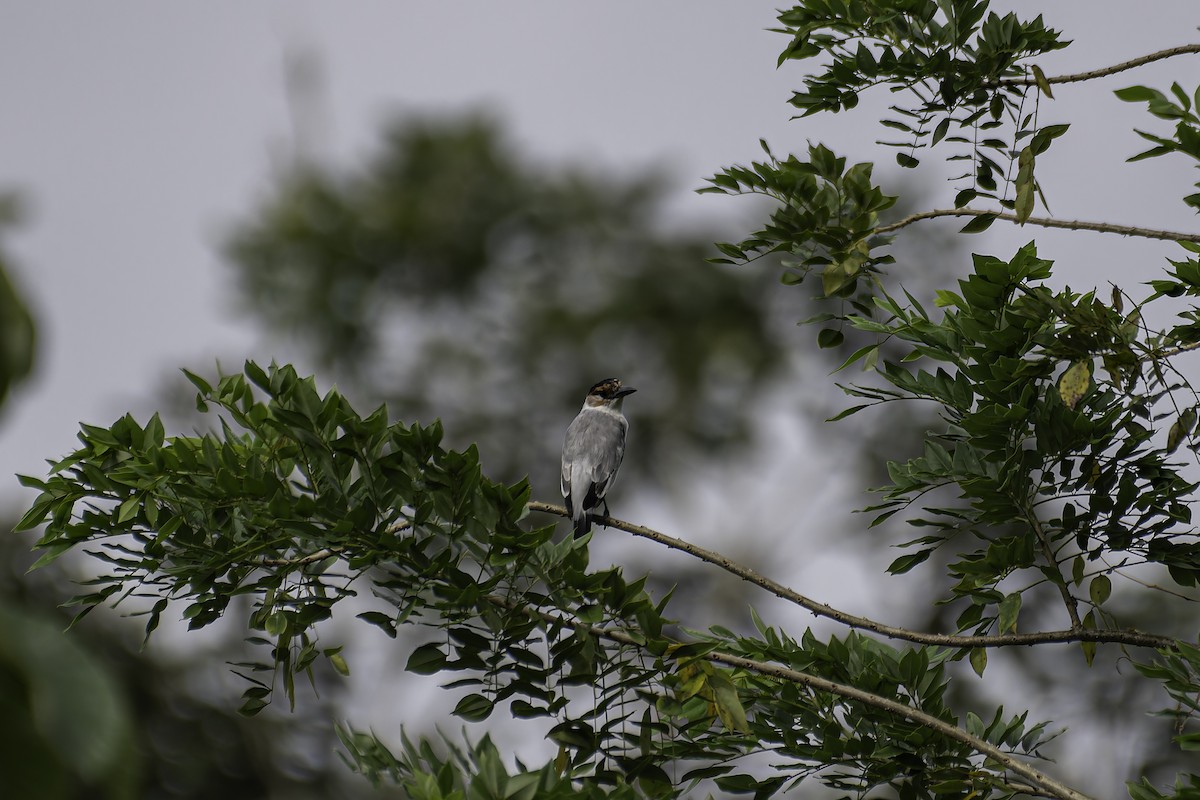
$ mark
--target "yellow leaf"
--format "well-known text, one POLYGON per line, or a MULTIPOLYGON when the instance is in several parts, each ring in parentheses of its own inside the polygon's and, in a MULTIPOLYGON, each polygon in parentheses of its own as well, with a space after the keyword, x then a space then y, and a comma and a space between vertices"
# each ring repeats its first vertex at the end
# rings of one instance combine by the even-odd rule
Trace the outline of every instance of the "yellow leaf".
POLYGON ((1168 433, 1167 442, 1167 452, 1170 453, 1174 452, 1191 431, 1196 422, 1197 416, 1195 408, 1191 407, 1182 412, 1178 419, 1171 427, 1168 433))
POLYGON ((718 716, 726 729, 732 731, 747 732, 749 728, 745 711, 739 697, 735 686, 723 671, 715 671, 709 678, 709 684, 718 716))
POLYGON ((1086 361, 1079 361, 1072 366, 1063 374, 1058 386, 1060 397, 1065 405, 1073 410, 1085 394, 1090 386, 1091 376, 1090 364, 1086 361))
POLYGON ((1036 65, 1032 65, 1032 70, 1036 84, 1043 94, 1045 94, 1048 98, 1053 99, 1051 87, 1044 73, 1040 67, 1036 65))
POLYGON ((1014 211, 1018 224, 1024 224, 1031 214, 1034 208, 1035 188, 1034 169, 1035 159, 1032 147, 1026 146, 1020 153, 1018 160, 1018 172, 1016 180, 1016 195, 1014 207, 1014 211))

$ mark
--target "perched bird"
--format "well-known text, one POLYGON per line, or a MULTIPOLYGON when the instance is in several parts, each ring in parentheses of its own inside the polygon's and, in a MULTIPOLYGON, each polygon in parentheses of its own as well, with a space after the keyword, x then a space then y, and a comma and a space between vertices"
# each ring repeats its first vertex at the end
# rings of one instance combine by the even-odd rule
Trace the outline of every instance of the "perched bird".
POLYGON ((562 455, 561 490, 574 525, 576 538, 585 535, 591 528, 589 513, 601 505, 616 476, 624 454, 628 424, 621 410, 624 398, 637 390, 623 386, 619 380, 611 378, 600 381, 591 388, 580 411, 567 430, 562 455))

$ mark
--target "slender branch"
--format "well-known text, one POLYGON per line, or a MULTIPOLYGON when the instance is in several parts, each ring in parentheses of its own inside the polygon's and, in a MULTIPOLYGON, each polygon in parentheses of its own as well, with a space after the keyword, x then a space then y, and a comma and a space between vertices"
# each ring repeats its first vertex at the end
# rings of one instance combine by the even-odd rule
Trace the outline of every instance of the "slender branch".
MULTIPOLYGON (((827 617, 852 628, 867 630, 886 637, 926 645, 959 648, 1021 646, 1050 643, 1066 643, 1090 641, 1156 648, 1175 649, 1175 641, 1171 638, 1129 629, 1115 630, 1087 629, 974 636, 925 633, 890 625, 844 612, 809 598, 718 553, 639 525, 604 516, 593 516, 593 520, 603 525, 621 530, 685 553, 722 569, 818 616, 827 617)), ((532 500, 528 505, 529 510, 569 517, 564 507, 532 500)))
POLYGON ((1151 351, 1145 356, 1139 359, 1142 362, 1164 358, 1169 358, 1183 353, 1192 351, 1200 348, 1200 342, 1195 342, 1172 347, 1157 351, 1151 351))
MULTIPOLYGON (((345 547, 334 547, 332 548, 323 548, 301 557, 295 558, 265 558, 257 563, 261 566, 303 566, 322 561, 329 557, 341 554, 345 551, 345 547)), ((383 533, 393 535, 412 527, 412 521, 405 520, 391 524, 383 533)))
POLYGON ((1062 575, 1056 554, 1041 522, 1034 511, 1030 508, 1027 502, 1023 504, 1022 511, 1026 521, 1030 526, 1039 542, 1048 567, 1053 569, 1059 580, 1053 581, 1058 589, 1066 607, 1073 631, 1083 630, 1083 626, 1078 610, 1078 601, 1071 593, 1066 580, 1062 575))
MULTIPOLYGON (((853 700, 885 711, 936 731, 949 738, 964 744, 1042 789, 1051 796, 1063 800, 1091 800, 1088 796, 1062 783, 995 746, 946 721, 911 706, 850 686, 782 666, 715 651, 703 656, 706 660, 776 678, 853 700)), ((494 605, 540 618, 553 624, 567 626, 595 637, 645 649, 645 643, 621 631, 594 626, 514 602, 498 596, 490 595, 485 598, 494 605)), ((595 517, 603 524, 604 517, 595 517)))
MULTIPOLYGON (((1156 52, 1108 67, 1081 73, 1049 77, 1045 80, 1050 84, 1058 84, 1085 81, 1107 76, 1138 67, 1156 61, 1184 54, 1200 53, 1200 44, 1190 44, 1175 47, 1156 52)), ((1004 85, 1028 86, 1036 84, 1036 79, 1030 76, 1022 78, 1003 79, 997 83, 1004 85)))
MULTIPOLYGON (((1082 230, 1172 241, 1183 241, 1200 243, 1200 234, 1195 234, 1105 223, 1074 220, 1063 220, 1039 217, 1029 217, 1024 223, 1043 227, 1073 230, 1082 230)), ((898 230, 919 221, 941 217, 970 217, 991 216, 1008 221, 1020 222, 1015 214, 961 207, 960 209, 937 209, 911 215, 891 224, 876 229, 873 233, 878 236, 898 230)))

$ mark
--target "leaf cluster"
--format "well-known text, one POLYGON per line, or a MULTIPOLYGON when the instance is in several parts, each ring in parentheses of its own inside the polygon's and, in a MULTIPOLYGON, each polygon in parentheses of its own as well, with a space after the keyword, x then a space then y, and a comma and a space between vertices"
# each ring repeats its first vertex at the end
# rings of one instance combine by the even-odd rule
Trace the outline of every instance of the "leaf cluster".
POLYGON ((878 224, 878 213, 892 206, 896 198, 885 195, 871 180, 872 164, 862 163, 846 168, 846 160, 822 145, 810 146, 808 162, 793 156, 778 160, 763 140, 761 145, 769 160, 726 169, 709 180, 712 185, 698 191, 731 194, 761 194, 779 201, 779 207, 772 212, 770 225, 738 244, 720 243, 716 246, 726 257, 711 260, 717 263, 741 263, 774 252, 787 252, 794 259, 783 279, 784 284, 799 284, 811 270, 820 268, 824 295, 843 297, 854 295, 859 279, 893 260, 889 255, 872 255, 869 238, 878 224))
MULTIPOLYGON (((1143 86, 1133 86, 1114 92, 1119 99, 1129 102, 1146 102, 1148 111, 1156 117, 1176 123, 1173 138, 1168 138, 1140 130, 1135 131, 1139 136, 1152 143, 1152 147, 1129 158, 1130 162, 1156 157, 1172 153, 1182 153, 1200 162, 1200 86, 1190 95, 1177 83, 1173 83, 1170 90, 1174 100, 1157 90, 1143 86)), ((1200 192, 1183 197, 1185 203, 1200 212, 1200 192)))
POLYGON ((880 0, 876 2, 847 2, 843 0, 811 0, 779 14, 780 32, 790 36, 790 43, 779 57, 779 64, 823 55, 829 62, 803 78, 804 89, 794 93, 791 103, 805 116, 824 111, 839 111, 854 108, 862 91, 881 85, 908 99, 891 107, 897 118, 884 119, 882 125, 904 134, 905 139, 880 143, 900 149, 895 158, 901 167, 917 167, 917 151, 947 141, 963 150, 949 159, 969 163, 969 170, 955 179, 969 181, 955 202, 958 208, 979 196, 995 199, 1027 217, 1032 204, 1033 181, 1023 182, 1029 188, 1014 199, 998 195, 998 182, 1011 180, 1012 161, 1021 153, 1030 171, 1032 158, 1049 146, 1055 127, 1037 129, 1032 111, 1026 111, 1027 78, 1032 76, 1039 91, 1051 97, 1050 85, 1031 59, 1066 46, 1058 32, 1046 27, 1041 16, 1023 22, 1014 12, 1001 16, 987 10, 987 0, 880 0), (1032 142, 1022 149, 1018 143, 1031 136, 1032 142))
POLYGON ((959 292, 939 291, 940 320, 914 301, 905 307, 886 295, 876 301, 888 320, 852 319, 859 328, 906 343, 909 351, 900 361, 885 360, 877 371, 891 388, 846 387, 847 393, 873 402, 850 409, 851 414, 873 404, 914 398, 935 403, 946 428, 927 434, 924 454, 907 462, 890 464, 886 501, 873 507, 876 524, 941 487, 955 487, 967 506, 926 505, 912 523, 932 531, 908 543, 918 548, 893 562, 891 572, 906 572, 952 541, 958 558, 949 565, 954 597, 970 600, 957 619, 960 631, 1016 630, 1020 593, 1046 581, 1063 593, 1070 606, 1093 606, 1077 623, 1089 628, 1113 622, 1100 609, 1110 594, 1110 573, 1146 561, 1164 564, 1179 586, 1195 586, 1198 575, 1189 498, 1195 488, 1171 453, 1190 437, 1195 418, 1196 395, 1181 381, 1173 382, 1154 356, 1161 339, 1139 324, 1139 311, 1125 315, 1088 293, 1054 292, 1044 285, 1052 267, 1030 244, 1009 261, 976 255, 973 274, 959 282, 959 292), (1032 574, 1008 594, 1000 589, 1001 582, 1027 569, 1032 574), (1166 440, 1156 422, 1174 420, 1166 440), (925 360, 946 365, 932 370, 915 365, 925 360), (1090 578, 1086 598, 1072 593, 1090 578), (1093 372, 1096 361, 1103 363, 1104 373, 1093 372))

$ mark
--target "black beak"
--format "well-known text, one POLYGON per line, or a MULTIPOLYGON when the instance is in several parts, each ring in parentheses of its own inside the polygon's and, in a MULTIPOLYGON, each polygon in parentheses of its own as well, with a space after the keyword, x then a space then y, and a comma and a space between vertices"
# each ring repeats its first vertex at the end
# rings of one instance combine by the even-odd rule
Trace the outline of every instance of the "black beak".
POLYGON ((620 398, 638 391, 634 388, 626 387, 615 393, 615 398, 620 398))

